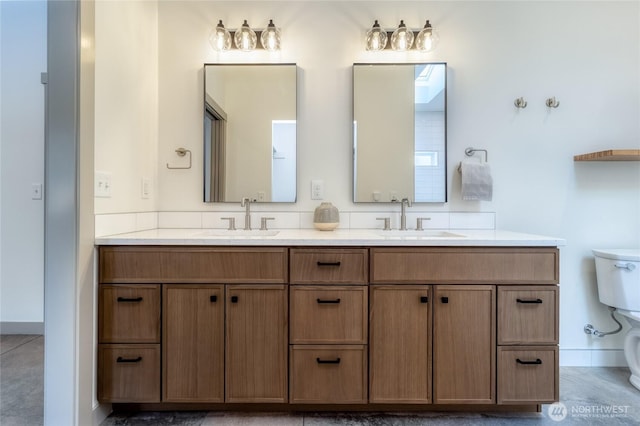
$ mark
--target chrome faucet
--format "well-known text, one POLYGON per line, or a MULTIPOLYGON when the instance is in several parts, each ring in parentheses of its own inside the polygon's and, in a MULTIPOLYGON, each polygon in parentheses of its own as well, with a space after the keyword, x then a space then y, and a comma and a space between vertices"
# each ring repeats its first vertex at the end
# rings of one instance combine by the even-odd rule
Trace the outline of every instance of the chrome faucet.
POLYGON ((401 215, 400 222, 401 222, 400 226, 400 230, 407 230, 406 223, 406 207, 411 207, 411 201, 407 198, 403 198, 401 201, 401 215))
POLYGON ((250 209, 251 199, 247 197, 243 197, 241 201, 241 207, 245 207, 245 221, 244 230, 251 230, 251 218, 250 209))

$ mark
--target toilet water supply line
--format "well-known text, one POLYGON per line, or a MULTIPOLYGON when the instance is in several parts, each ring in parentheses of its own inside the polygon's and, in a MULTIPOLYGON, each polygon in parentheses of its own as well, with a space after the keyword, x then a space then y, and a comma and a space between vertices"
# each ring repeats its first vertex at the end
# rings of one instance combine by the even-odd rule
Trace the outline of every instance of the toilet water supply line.
POLYGON ((612 307, 609 307, 611 314, 612 319, 618 324, 618 328, 615 330, 607 332, 602 332, 595 329, 593 325, 589 324, 585 325, 583 330, 586 334, 590 335, 594 335, 597 337, 603 337, 607 335, 615 334, 621 331, 623 327, 621 323, 616 319, 614 315, 616 308, 612 307))

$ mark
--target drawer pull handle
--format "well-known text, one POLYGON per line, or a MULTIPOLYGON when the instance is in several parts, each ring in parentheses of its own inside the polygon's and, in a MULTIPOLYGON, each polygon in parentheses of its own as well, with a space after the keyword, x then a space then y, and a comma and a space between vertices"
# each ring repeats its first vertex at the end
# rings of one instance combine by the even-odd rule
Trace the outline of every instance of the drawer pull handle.
POLYGON ((321 267, 324 266, 334 266, 338 267, 342 264, 341 263, 340 261, 332 262, 327 262, 317 261, 317 266, 321 267))
POLYGON ((237 303, 238 301, 238 296, 232 296, 231 298, 231 302, 233 303, 237 303))
POLYGON ((136 357, 138 358, 128 358, 118 357, 116 361, 118 363, 136 363, 142 361, 142 357, 140 356, 136 357))
POLYGON ((428 303, 428 297, 426 296, 421 296, 420 298, 420 302, 423 303, 428 303))
POLYGON ((321 358, 317 358, 317 363, 320 364, 338 364, 340 363, 340 359, 338 356, 338 358, 331 360, 322 360, 321 358))
POLYGON ((447 297, 441 297, 441 302, 445 304, 449 303, 449 298, 447 297))
POLYGON ((528 300, 518 298, 517 300, 516 298, 517 303, 528 304, 542 304, 543 302, 541 299, 537 298, 538 299, 528 300))
POLYGON ((317 301, 318 304, 339 304, 341 300, 340 298, 331 300, 327 300, 318 298, 317 301))
POLYGON ((210 302, 217 302, 217 295, 211 295, 210 298, 210 302))
POLYGON ((540 359, 539 358, 534 361, 522 361, 521 359, 517 358, 516 361, 518 364, 527 365, 540 365, 542 364, 542 360, 540 359))
POLYGON ((141 302, 143 299, 143 297, 139 296, 141 297, 131 298, 119 297, 117 298, 117 302, 141 302))

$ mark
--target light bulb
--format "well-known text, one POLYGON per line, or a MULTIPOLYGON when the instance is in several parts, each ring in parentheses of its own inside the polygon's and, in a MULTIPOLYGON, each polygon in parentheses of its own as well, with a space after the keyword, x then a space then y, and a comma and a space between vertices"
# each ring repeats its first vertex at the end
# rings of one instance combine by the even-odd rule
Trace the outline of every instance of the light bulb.
POLYGON ((391 37, 391 45, 393 50, 400 51, 405 51, 411 48, 414 38, 413 32, 407 29, 402 19, 399 26, 394 32, 391 37))
POLYGON ((280 44, 281 38, 280 29, 273 24, 273 20, 270 20, 268 25, 266 29, 262 32, 261 37, 261 44, 264 49, 270 51, 275 51, 280 50, 280 44))
POLYGON ((367 32, 366 37, 366 50, 374 50, 372 51, 382 50, 386 47, 387 41, 387 36, 386 31, 382 30, 377 20, 375 20, 373 27, 367 32))
POLYGON ((429 52, 433 50, 436 46, 439 40, 439 35, 432 27, 427 19, 425 26, 419 33, 416 38, 416 48, 423 52, 429 52))
POLYGON ((214 50, 219 51, 229 50, 231 46, 231 37, 230 33, 224 26, 221 19, 218 24, 212 31, 209 38, 209 42, 214 50))
POLYGON ((250 27, 245 19, 242 26, 235 34, 235 44, 238 49, 245 51, 250 51, 254 50, 257 42, 257 37, 255 33, 250 27))

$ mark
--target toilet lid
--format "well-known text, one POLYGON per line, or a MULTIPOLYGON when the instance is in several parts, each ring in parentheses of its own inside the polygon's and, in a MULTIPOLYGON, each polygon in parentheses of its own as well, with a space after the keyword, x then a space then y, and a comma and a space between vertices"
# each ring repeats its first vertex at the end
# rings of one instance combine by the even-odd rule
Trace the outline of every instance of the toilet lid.
POLYGON ((640 261, 640 249, 592 249, 593 253, 597 256, 615 260, 640 261))

